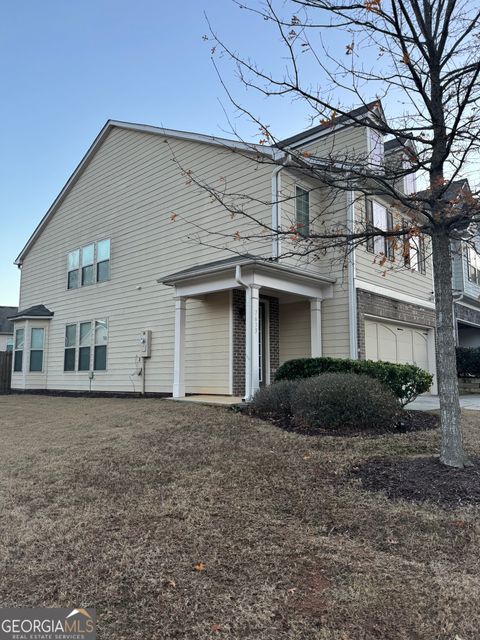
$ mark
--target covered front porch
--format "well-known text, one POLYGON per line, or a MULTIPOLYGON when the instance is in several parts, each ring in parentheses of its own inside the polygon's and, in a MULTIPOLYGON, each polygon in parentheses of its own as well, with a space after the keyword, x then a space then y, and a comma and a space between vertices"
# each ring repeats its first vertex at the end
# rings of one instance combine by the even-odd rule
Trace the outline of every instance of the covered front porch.
MULTIPOLYGON (((189 389, 186 383, 186 368, 189 364, 186 346, 187 340, 188 300, 204 300, 224 292, 229 292, 228 359, 229 378, 228 395, 249 401, 260 386, 271 381, 281 360, 300 355, 320 356, 322 352, 322 301, 332 297, 333 280, 314 272, 260 259, 253 256, 236 257, 206 264, 172 274, 158 280, 163 284, 173 287, 175 304, 174 363, 172 394, 174 398, 184 398, 189 389)), ((216 319, 212 310, 212 322, 216 319)), ((211 348, 216 349, 213 342, 211 348)))

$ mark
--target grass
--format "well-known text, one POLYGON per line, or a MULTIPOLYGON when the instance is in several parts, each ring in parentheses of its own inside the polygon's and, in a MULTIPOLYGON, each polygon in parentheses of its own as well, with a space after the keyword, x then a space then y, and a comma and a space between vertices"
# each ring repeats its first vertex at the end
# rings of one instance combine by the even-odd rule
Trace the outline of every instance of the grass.
MULTIPOLYGON (((378 456, 412 456, 436 452, 438 435, 434 431, 376 437, 309 437, 283 431, 272 425, 222 409, 157 400, 56 398, 28 396, 0 396, 0 600, 2 606, 89 606, 97 608, 98 637, 104 640, 145 640, 226 638, 324 640, 474 640, 480 626, 480 557, 478 551, 479 507, 447 509, 428 503, 391 502, 381 493, 368 493, 347 472, 353 465, 378 456)), ((464 413, 467 444, 471 453, 480 453, 479 413, 464 413)))

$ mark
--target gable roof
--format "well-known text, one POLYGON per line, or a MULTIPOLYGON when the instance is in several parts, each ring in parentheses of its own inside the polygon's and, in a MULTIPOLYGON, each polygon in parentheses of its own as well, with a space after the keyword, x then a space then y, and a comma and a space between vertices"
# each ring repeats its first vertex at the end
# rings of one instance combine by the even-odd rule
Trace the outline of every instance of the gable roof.
POLYGON ((55 314, 43 305, 43 304, 30 307, 24 310, 21 310, 14 314, 8 317, 12 320, 17 320, 25 318, 30 318, 28 319, 36 318, 49 319, 55 314))
MULTIPOLYGON (((385 118, 382 106, 380 100, 375 100, 350 111, 346 114, 334 119, 334 126, 341 125, 347 126, 350 125, 354 125, 356 120, 378 108, 383 119, 385 118)), ((283 148, 291 146, 308 138, 315 137, 317 134, 322 135, 332 129, 332 123, 326 123, 306 130, 300 133, 280 141, 277 145, 279 148, 283 148)))
POLYGON ((13 323, 8 319, 18 311, 18 307, 8 306, 0 306, 0 333, 13 334, 13 323))
POLYGON ((283 154, 273 147, 254 144, 208 135, 194 133, 141 124, 112 120, 108 120, 97 136, 55 200, 39 223, 16 259, 14 264, 20 266, 31 248, 43 230, 85 170, 100 147, 111 131, 116 128, 167 137, 182 140, 192 141, 221 147, 236 151, 248 153, 258 153, 273 159, 283 154))

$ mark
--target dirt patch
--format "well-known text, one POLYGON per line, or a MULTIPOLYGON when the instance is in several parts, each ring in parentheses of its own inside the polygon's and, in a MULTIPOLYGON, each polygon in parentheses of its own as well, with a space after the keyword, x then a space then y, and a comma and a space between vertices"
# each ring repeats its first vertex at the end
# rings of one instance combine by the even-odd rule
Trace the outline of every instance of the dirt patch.
POLYGON ((352 470, 352 475, 360 479, 364 488, 371 491, 382 491, 392 500, 403 499, 418 502, 429 501, 442 506, 457 507, 468 505, 480 504, 480 457, 472 459, 473 466, 463 470, 448 468, 440 464, 438 458, 432 457, 416 457, 395 459, 387 458, 370 460, 352 470))

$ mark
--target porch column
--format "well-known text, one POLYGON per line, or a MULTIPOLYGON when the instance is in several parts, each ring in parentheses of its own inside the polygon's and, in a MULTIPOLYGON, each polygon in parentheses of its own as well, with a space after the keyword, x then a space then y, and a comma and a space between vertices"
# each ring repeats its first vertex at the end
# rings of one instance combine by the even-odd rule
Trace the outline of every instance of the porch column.
POLYGON ((185 330, 186 308, 186 298, 178 296, 175 300, 175 327, 174 350, 174 365, 173 398, 181 398, 185 396, 184 369, 185 343, 185 330))
POLYGON ((311 335, 311 357, 321 357, 322 353, 321 319, 321 299, 318 298, 310 300, 310 313, 311 335))
POLYGON ((245 335, 246 341, 245 356, 245 401, 251 400, 254 394, 259 389, 259 293, 260 287, 257 285, 252 285, 246 288, 246 320, 245 335))

